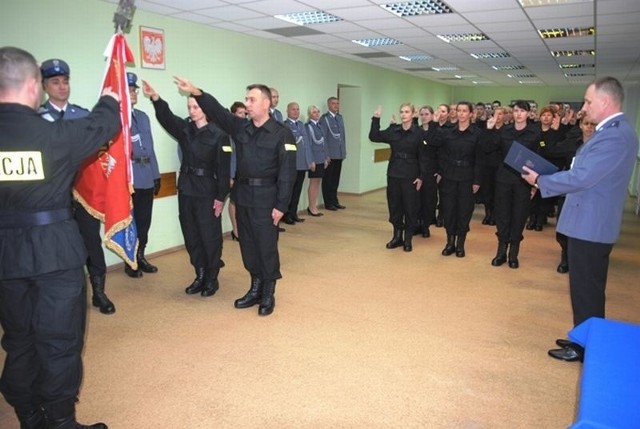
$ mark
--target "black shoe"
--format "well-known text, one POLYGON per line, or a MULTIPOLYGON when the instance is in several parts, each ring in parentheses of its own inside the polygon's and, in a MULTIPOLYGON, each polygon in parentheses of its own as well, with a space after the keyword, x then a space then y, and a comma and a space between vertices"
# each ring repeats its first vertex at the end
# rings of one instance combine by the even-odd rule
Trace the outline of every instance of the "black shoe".
POLYGON ((294 225, 295 223, 291 216, 285 215, 282 221, 286 224, 290 225, 294 225))
POLYGON ((286 229, 282 227, 278 226, 278 232, 286 232, 286 229))
POLYGON ((201 292, 201 296, 205 297, 209 297, 212 296, 218 291, 219 287, 219 283, 217 279, 206 281, 203 288, 201 292))
POLYGON ((484 225, 488 225, 489 223, 489 216, 490 215, 486 214, 481 223, 484 225))
POLYGON ((411 241, 405 241, 403 245, 403 251, 407 252, 411 252, 412 250, 412 245, 411 241))
POLYGON ((132 278, 139 278, 143 276, 143 274, 141 270, 140 269, 136 270, 132 269, 129 265, 125 263, 125 265, 124 270, 127 275, 132 278))
POLYGON ((544 231, 543 230, 543 225, 535 225, 534 230, 538 232, 544 231))
POLYGON ((100 312, 107 315, 115 313, 116 309, 114 304, 110 301, 105 292, 105 275, 100 276, 90 276, 90 281, 92 288, 93 295, 92 296, 92 304, 94 307, 98 307, 100 312))
POLYGON ((441 219, 437 219, 436 222, 436 227, 440 228, 443 227, 443 220, 441 219))
POLYGON ((548 351, 548 355, 556 359, 563 360, 569 362, 573 362, 578 361, 582 362, 584 358, 584 348, 577 344, 573 343, 559 349, 552 349, 548 351))
POLYGON ((303 218, 298 217, 296 213, 295 215, 292 215, 291 218, 293 221, 297 223, 301 223, 305 221, 305 219, 303 218))
POLYGON ((323 213, 319 212, 318 213, 314 213, 309 209, 311 208, 307 208, 307 211, 310 216, 317 217, 323 216, 323 213))
POLYGON ((565 347, 574 345, 575 343, 569 340, 565 339, 558 339, 554 342, 560 347, 565 347))
POLYGON ((423 238, 427 238, 430 237, 430 231, 428 227, 425 227, 422 232, 422 236, 423 238))
POLYGON ((196 277, 192 283, 185 289, 185 293, 190 295, 195 294, 202 292, 204 286, 205 278, 204 280, 205 274, 205 268, 196 268, 196 277))
POLYGON ((325 209, 328 210, 332 211, 336 211, 338 210, 337 206, 333 206, 331 205, 329 206, 325 206, 325 209))
POLYGON ((346 209, 346 206, 342 205, 338 203, 339 204, 337 204, 334 206, 338 209, 346 209))
POLYGON ((262 289, 262 280, 256 276, 251 276, 251 285, 249 291, 242 297, 234 301, 234 307, 240 309, 248 308, 255 305, 259 303, 261 299, 262 289))
POLYGON ((566 261, 562 261, 557 267, 557 272, 563 274, 568 272, 569 271, 569 267, 567 262, 566 261))
POLYGON ((239 239, 237 235, 232 231, 231 232, 231 237, 232 241, 239 241, 239 239))

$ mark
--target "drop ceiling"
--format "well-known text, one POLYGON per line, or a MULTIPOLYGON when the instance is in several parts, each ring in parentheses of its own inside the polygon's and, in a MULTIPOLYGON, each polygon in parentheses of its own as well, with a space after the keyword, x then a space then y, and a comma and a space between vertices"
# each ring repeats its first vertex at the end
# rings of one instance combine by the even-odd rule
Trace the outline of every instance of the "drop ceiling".
MULTIPOLYGON (((391 9, 416 8, 429 3, 425 1, 395 2, 382 0, 136 0, 136 8, 152 13, 292 45, 456 86, 581 86, 597 77, 613 74, 625 84, 640 83, 640 0, 439 0, 452 12, 440 14, 426 13, 410 16, 399 16, 382 7, 392 5, 391 9), (333 22, 299 26, 274 16, 319 11, 339 19, 333 22), (487 36, 485 40, 474 41, 458 40, 444 41, 447 35, 456 39, 462 34, 487 36), (353 41, 390 39, 395 43, 368 47, 353 41), (538 30, 549 30, 555 36, 562 30, 579 36, 542 38, 538 30)), ((104 0, 113 3, 118 0, 104 0)))

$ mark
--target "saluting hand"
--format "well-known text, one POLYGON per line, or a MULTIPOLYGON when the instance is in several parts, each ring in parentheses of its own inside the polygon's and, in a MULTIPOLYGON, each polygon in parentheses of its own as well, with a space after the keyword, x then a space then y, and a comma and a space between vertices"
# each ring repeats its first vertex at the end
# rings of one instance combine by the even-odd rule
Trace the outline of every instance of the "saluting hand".
POLYGON ((382 109, 381 105, 378 105, 373 114, 374 117, 379 118, 380 118, 382 113, 382 109))
POLYGON ((160 98, 158 94, 155 90, 147 81, 143 80, 142 79, 142 84, 143 94, 151 99, 151 100, 156 101, 160 98))
POLYGON ((487 124, 487 130, 488 128, 490 130, 494 128, 496 123, 496 119, 495 115, 488 119, 487 124))
POLYGON ((199 89, 188 80, 180 77, 178 76, 173 76, 174 80, 174 81, 180 90, 196 96, 200 95, 203 93, 199 89))

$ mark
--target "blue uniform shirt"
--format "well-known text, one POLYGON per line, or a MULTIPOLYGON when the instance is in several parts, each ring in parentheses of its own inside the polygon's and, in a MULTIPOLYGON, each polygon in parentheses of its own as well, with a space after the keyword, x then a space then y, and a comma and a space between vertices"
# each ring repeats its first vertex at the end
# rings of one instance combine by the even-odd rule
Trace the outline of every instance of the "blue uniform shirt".
POLYGON ((157 159, 154 150, 154 146, 149 117, 142 111, 137 109, 132 109, 131 132, 131 145, 132 151, 131 156, 134 184, 134 189, 150 189, 154 187, 154 180, 160 178, 160 174, 157 159))

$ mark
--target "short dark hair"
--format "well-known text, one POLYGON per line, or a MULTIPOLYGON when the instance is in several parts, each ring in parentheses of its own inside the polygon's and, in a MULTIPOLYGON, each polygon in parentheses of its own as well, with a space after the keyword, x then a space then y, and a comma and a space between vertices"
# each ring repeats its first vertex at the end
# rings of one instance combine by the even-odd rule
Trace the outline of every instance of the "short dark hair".
POLYGON ((473 103, 466 101, 461 101, 457 103, 457 107, 459 107, 461 105, 467 106, 469 110, 469 112, 473 112, 474 111, 474 107, 473 103))
POLYGON ((595 80, 592 84, 597 91, 603 92, 609 95, 621 106, 624 100, 624 90, 619 80, 614 77, 606 76, 595 80))
POLYGON ((513 107, 517 107, 528 112, 531 110, 531 107, 528 101, 524 100, 517 100, 513 103, 513 107))
POLYGON ((0 47, 0 93, 5 93, 10 90, 15 90, 20 89, 27 79, 33 77, 38 77, 40 74, 40 70, 33 55, 26 51, 15 47, 0 47))
POLYGON ((269 87, 263 84, 251 84, 246 87, 246 91, 250 91, 254 89, 258 89, 261 92, 263 96, 270 100, 272 95, 271 91, 269 87))
POLYGON ((236 113, 238 109, 242 108, 246 109, 246 105, 242 102, 240 101, 236 101, 231 105, 230 110, 232 113, 236 113))

